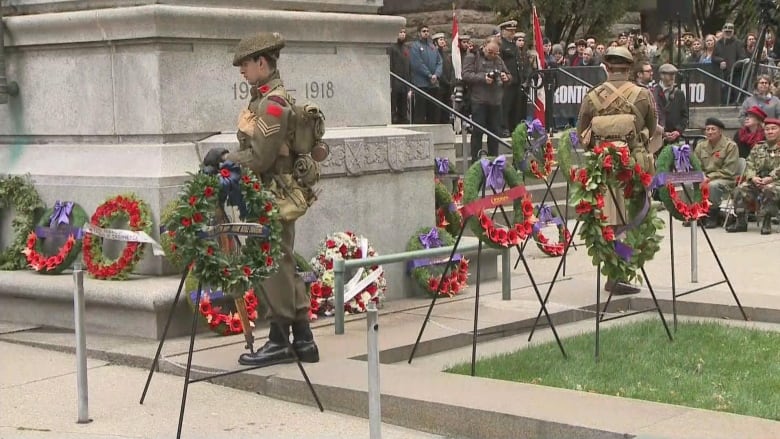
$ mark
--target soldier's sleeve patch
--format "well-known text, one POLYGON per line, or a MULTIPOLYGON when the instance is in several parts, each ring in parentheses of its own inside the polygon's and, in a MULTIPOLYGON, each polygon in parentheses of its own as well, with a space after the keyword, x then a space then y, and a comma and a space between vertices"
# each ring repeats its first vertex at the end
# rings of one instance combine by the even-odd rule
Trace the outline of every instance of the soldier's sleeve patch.
POLYGON ((282 107, 286 107, 287 105, 287 101, 286 103, 285 99, 280 96, 273 95, 268 97, 268 100, 275 102, 278 104, 282 107))
POLYGON ((283 108, 277 105, 273 104, 272 104, 267 107, 266 112, 267 115, 277 118, 281 117, 283 113, 283 108))
POLYGON ((258 128, 264 137, 268 137, 279 132, 281 129, 281 124, 272 120, 267 120, 263 117, 258 117, 256 124, 258 128))

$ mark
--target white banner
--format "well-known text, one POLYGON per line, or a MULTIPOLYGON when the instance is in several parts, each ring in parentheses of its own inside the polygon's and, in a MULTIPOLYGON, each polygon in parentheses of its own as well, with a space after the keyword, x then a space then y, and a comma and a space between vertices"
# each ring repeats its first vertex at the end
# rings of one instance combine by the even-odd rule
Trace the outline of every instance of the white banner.
POLYGON ((143 231, 135 231, 120 229, 114 229, 102 228, 88 223, 84 225, 83 229, 85 233, 90 233, 102 238, 117 241, 146 243, 152 245, 153 254, 156 256, 164 256, 165 254, 160 244, 143 231))

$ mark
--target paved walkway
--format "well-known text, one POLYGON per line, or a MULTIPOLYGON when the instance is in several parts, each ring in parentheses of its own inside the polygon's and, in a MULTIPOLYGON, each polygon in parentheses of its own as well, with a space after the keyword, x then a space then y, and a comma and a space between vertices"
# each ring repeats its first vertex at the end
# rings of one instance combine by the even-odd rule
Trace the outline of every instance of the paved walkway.
MULTIPOLYGON (((451 375, 440 372, 443 365, 468 359, 474 311, 474 287, 462 296, 438 302, 412 365, 406 362, 430 300, 414 298, 387 303, 380 315, 380 332, 383 421, 449 437, 600 438, 635 436, 674 438, 767 438, 780 436, 780 422, 541 386, 451 375)), ((72 332, 9 326, 0 335, 0 348, 4 354, 0 374, 0 437, 34 438, 48 436, 75 438, 112 437, 172 437, 176 429, 182 378, 181 364, 185 364, 188 339, 178 338, 167 341, 160 373, 156 373, 145 405, 137 404, 156 341, 130 337, 89 335, 91 424, 77 425, 72 332)), ((251 371, 215 380, 219 384, 201 383, 191 385, 185 420, 185 437, 207 437, 235 433, 240 437, 368 437, 368 425, 366 415, 365 320, 360 316, 349 316, 345 335, 335 336, 330 318, 319 321, 315 330, 323 361, 306 367, 328 411, 318 414, 294 364, 251 371)), ((748 234, 727 234, 721 229, 710 231, 711 238, 751 319, 780 324, 780 292, 776 288, 776 271, 772 266, 780 235, 760 236, 754 224, 748 234)), ((527 345, 524 335, 488 343, 489 337, 509 337, 527 331, 539 308, 527 275, 520 268, 512 273, 513 298, 509 301, 501 300, 501 284, 491 281, 480 286, 479 329, 494 335, 482 337, 477 355, 487 355, 527 345)), ((582 247, 567 260, 567 276, 554 286, 550 305, 562 337, 592 329, 595 271, 582 247)), ((698 236, 698 283, 690 283, 690 231, 675 221, 677 288, 684 291, 723 279, 702 235, 698 236)), ((243 337, 218 337, 211 334, 198 335, 194 363, 195 376, 207 376, 210 370, 235 370, 237 357, 243 350, 243 337)), ((734 319, 739 316, 726 283, 681 299, 678 307, 684 314, 734 319)), ((671 322, 671 288, 668 238, 661 251, 647 267, 648 276, 671 322)), ((559 260, 544 256, 532 245, 525 252, 543 294, 559 260)), ((614 313, 647 305, 649 296, 646 291, 637 297, 617 300, 614 313)), ((438 437, 385 424, 384 437, 438 437)), ((550 330, 540 330, 534 342, 551 339, 550 330)), ((647 343, 668 343, 662 331, 647 343)), ((261 345, 264 330, 256 332, 261 345)), ((763 373, 757 363, 754 373, 763 373)), ((643 316, 658 319, 657 313, 643 316)))

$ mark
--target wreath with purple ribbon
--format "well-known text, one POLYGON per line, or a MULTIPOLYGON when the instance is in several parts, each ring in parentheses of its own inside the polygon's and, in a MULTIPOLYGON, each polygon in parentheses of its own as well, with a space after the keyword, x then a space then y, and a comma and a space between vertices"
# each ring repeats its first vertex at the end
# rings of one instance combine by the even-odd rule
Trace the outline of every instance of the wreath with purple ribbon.
POLYGON ((70 267, 78 256, 82 248, 82 240, 84 233, 82 228, 88 219, 88 215, 81 206, 73 202, 56 200, 53 208, 46 211, 37 224, 33 232, 28 235, 27 246, 23 252, 29 265, 36 273, 45 274, 58 274, 70 267), (51 250, 56 247, 56 251, 51 250))
MULTIPOLYGON (((438 258, 420 259, 409 261, 408 269, 411 276, 420 288, 430 295, 437 294, 441 297, 451 297, 463 291, 467 286, 469 262, 461 255, 456 253, 451 262, 446 256, 438 258), (442 281, 442 275, 449 262, 450 266, 447 271, 447 275, 442 281)), ((407 251, 413 251, 454 245, 455 239, 445 229, 435 228, 420 228, 410 239, 407 246, 407 251)))
POLYGON ((707 215, 710 207, 708 196, 708 186, 704 183, 694 183, 692 189, 688 191, 692 198, 692 203, 686 203, 679 199, 675 187, 675 180, 686 179, 704 181, 701 164, 699 160, 692 152, 689 144, 681 145, 668 145, 663 148, 656 161, 657 172, 654 177, 651 189, 658 188, 659 197, 673 217, 681 221, 696 220, 707 215))
POLYGON ((451 234, 456 235, 460 233, 463 219, 453 198, 453 195, 441 181, 436 180, 435 185, 435 204, 437 227, 444 228, 451 234))
POLYGON ((560 256, 564 254, 566 243, 570 240, 571 235, 564 220, 554 214, 550 206, 542 205, 537 208, 537 214, 538 220, 533 226, 533 238, 538 248, 544 253, 550 256, 560 256), (558 238, 556 242, 551 242, 543 232, 548 225, 555 225, 558 233, 558 238))
POLYGON ((658 218, 649 198, 652 176, 642 170, 632 157, 627 146, 605 142, 584 153, 583 165, 572 169, 573 180, 571 202, 575 207, 581 223, 581 234, 595 267, 601 264, 601 273, 610 278, 630 281, 642 278, 638 273, 645 262, 653 258, 660 248, 661 236, 656 232, 664 226, 663 220, 658 218), (611 196, 610 187, 617 197, 622 194, 625 198, 626 210, 625 226, 612 226, 624 222, 619 218, 608 218, 604 211, 606 197, 611 196))

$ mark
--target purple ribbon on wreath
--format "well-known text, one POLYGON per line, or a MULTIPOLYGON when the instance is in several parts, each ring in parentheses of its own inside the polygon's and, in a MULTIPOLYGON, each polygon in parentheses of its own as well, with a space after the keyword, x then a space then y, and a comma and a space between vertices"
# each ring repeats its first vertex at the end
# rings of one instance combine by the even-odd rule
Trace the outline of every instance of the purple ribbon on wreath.
POLYGON ((573 130, 569 132, 569 134, 570 142, 573 150, 576 150, 577 147, 580 146, 580 141, 579 136, 576 131, 573 130))
POLYGON ((500 155, 492 161, 483 158, 480 162, 483 170, 483 174, 486 178, 486 186, 491 187, 497 191, 503 190, 504 184, 504 170, 506 162, 506 158, 504 155, 500 155))
POLYGON ((436 169, 437 174, 441 175, 448 174, 449 172, 449 159, 445 157, 444 158, 440 157, 436 157, 435 159, 436 169))
POLYGON ((552 209, 550 206, 545 205, 541 205, 539 208, 538 221, 534 224, 532 228, 534 233, 538 233, 541 228, 549 224, 554 224, 557 226, 563 225, 563 221, 559 218, 553 216, 552 209))
POLYGON ((441 242, 437 228, 434 227, 427 233, 419 235, 419 239, 421 243, 425 249, 436 248, 441 247, 441 242))
MULTIPOLYGON (((632 219, 630 223, 619 227, 615 228, 614 232, 616 236, 627 232, 639 226, 643 222, 649 211, 650 207, 650 199, 648 194, 646 191, 645 196, 644 204, 640 212, 632 219)), ((617 255, 627 262, 630 262, 631 258, 632 258, 634 249, 629 245, 617 239, 614 242, 615 251, 617 255)))
POLYGON ((690 159, 691 148, 689 144, 686 143, 680 146, 671 146, 674 154, 675 163, 674 167, 676 172, 687 172, 692 170, 692 165, 690 159))
POLYGON ((526 151, 526 154, 532 152, 536 154, 541 150, 542 146, 546 145, 548 138, 547 134, 543 125, 539 119, 535 119, 531 122, 525 122, 528 128, 528 132, 530 137, 530 146, 529 151, 526 151))
POLYGON ((221 163, 219 172, 217 174, 219 180, 220 188, 219 201, 220 205, 226 202, 230 205, 237 207, 241 218, 247 218, 248 210, 243 198, 240 188, 240 183, 241 172, 240 165, 228 160, 221 163))
POLYGON ((50 227, 54 228, 61 224, 69 224, 69 218, 72 212, 74 206, 74 202, 64 202, 57 200, 54 205, 52 214, 49 219, 50 221, 50 227))

